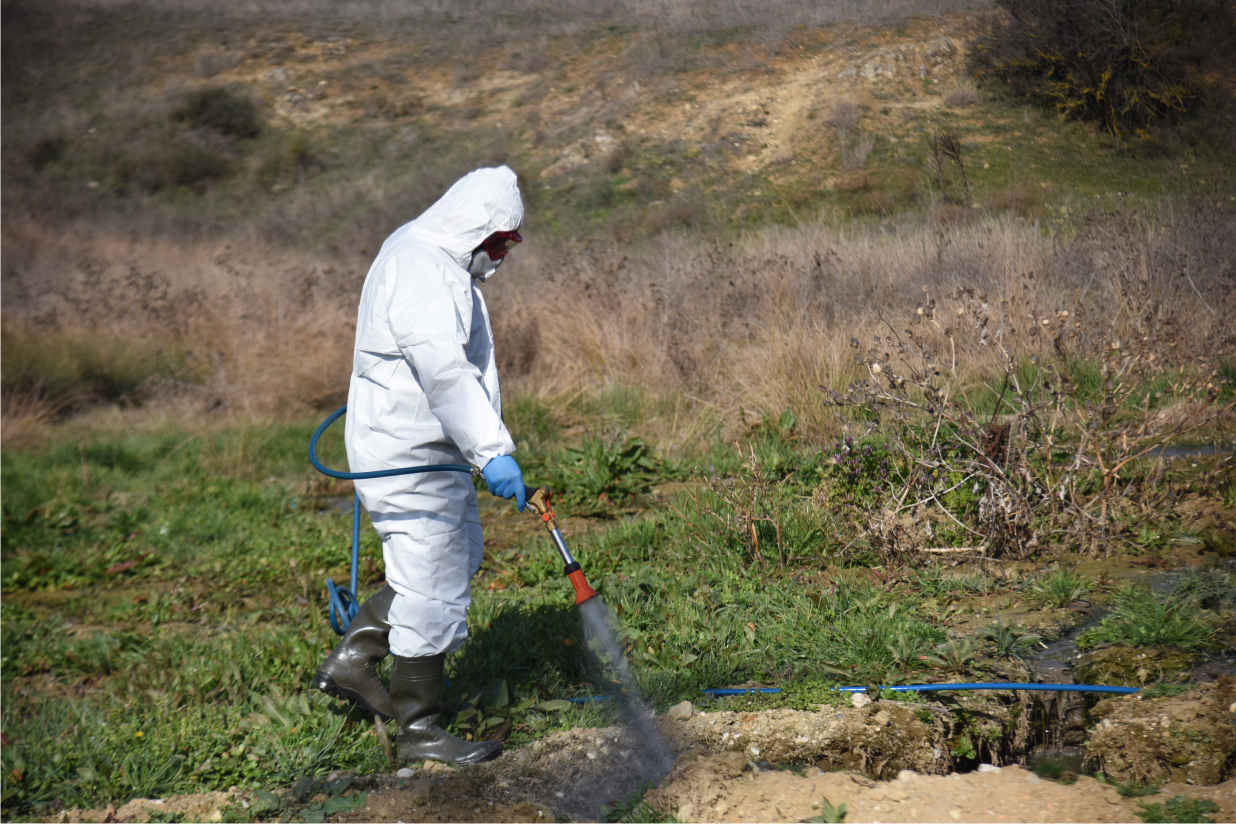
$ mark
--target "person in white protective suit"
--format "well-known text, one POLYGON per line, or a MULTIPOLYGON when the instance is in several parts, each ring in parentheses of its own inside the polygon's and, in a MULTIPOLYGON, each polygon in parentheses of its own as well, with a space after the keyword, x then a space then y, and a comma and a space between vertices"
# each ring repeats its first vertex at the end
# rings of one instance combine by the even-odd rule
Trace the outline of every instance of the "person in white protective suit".
MULTIPOLYGON (((396 230, 383 245, 366 278, 360 301, 345 437, 351 472, 362 472, 424 465, 469 463, 481 467, 491 492, 524 508, 525 490, 520 469, 512 457, 515 447, 503 421, 492 328, 478 284, 493 274, 509 249, 522 240, 518 233, 524 213, 515 173, 506 166, 476 170, 462 178, 418 218, 396 230)), ((315 674, 314 687, 353 702, 367 712, 395 719, 401 757, 470 764, 500 755, 500 742, 467 742, 446 733, 438 722, 445 655, 458 649, 467 639, 466 618, 471 596, 470 581, 482 562, 484 541, 471 477, 455 470, 356 481, 357 492, 381 538, 388 584, 361 606, 340 643, 315 674), (383 688, 376 671, 389 650, 395 657, 389 692, 383 688)))

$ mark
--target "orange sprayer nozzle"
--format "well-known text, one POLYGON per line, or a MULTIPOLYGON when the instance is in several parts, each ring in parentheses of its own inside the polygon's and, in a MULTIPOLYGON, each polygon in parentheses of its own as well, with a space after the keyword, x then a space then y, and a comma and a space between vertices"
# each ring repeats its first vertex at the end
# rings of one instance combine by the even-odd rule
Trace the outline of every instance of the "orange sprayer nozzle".
POLYGON ((582 571, 578 569, 568 574, 568 577, 575 589, 577 596, 576 604, 579 605, 598 594, 588 583, 582 571))

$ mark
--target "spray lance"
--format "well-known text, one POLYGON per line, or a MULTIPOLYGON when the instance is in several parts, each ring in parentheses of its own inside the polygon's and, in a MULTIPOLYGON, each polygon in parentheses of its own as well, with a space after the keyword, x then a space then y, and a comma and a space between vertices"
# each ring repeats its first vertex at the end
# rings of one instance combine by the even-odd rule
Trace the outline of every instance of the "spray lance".
POLYGON ((525 487, 526 495, 526 505, 532 508, 533 512, 540 516, 552 541, 564 563, 564 572, 572 583, 577 596, 576 605, 582 604, 598 594, 588 583, 578 562, 571 553, 556 523, 556 516, 551 507, 552 491, 547 487, 541 487, 535 490, 530 487, 525 487))

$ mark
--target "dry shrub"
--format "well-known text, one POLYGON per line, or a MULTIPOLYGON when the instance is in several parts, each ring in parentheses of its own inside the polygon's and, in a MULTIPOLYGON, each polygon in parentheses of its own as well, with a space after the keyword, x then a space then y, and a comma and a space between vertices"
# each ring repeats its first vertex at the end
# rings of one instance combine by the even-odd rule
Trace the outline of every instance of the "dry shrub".
POLYGON ((951 108, 962 108, 977 104, 979 100, 977 89, 973 82, 966 80, 958 83, 946 91, 943 96, 945 105, 951 108))
POLYGON ((1116 135, 1138 133, 1162 120, 1172 120, 1195 108, 1201 97, 1204 76, 1227 63, 1236 29, 1230 3, 1214 0, 1166 4, 1152 0, 1129 0, 1115 4, 1100 0, 1060 3, 1047 0, 997 0, 1003 12, 971 46, 971 62, 978 75, 996 76, 1008 82, 1015 92, 1026 95, 1069 116, 1094 122, 1116 135))
POLYGON ((861 115, 858 106, 851 101, 839 101, 833 105, 829 116, 825 123, 840 132, 846 132, 856 127, 861 115))
POLYGON ((0 406, 0 449, 23 449, 36 448, 44 444, 50 436, 52 424, 59 418, 63 410, 61 405, 48 397, 36 387, 26 390, 4 393, 0 406))

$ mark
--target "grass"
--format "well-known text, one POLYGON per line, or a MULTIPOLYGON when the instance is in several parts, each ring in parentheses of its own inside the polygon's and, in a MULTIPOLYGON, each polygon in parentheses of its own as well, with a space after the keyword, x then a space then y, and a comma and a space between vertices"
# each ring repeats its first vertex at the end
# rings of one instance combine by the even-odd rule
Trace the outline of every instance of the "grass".
POLYGON ((1193 654, 1212 647, 1217 632, 1213 620, 1193 597, 1186 595, 1157 596, 1144 587, 1129 585, 1119 590, 1113 597, 1110 611, 1097 626, 1078 636, 1078 647, 1088 648, 1101 644, 1116 644, 1134 647, 1158 647, 1173 648, 1193 654))
POLYGON ((1213 824, 1214 820, 1209 814, 1219 812, 1219 805, 1208 799, 1197 799, 1182 795, 1178 795, 1166 801, 1139 805, 1137 816, 1147 824, 1162 824, 1192 822, 1203 822, 1213 824))
MULTIPOLYGON (((123 432, 24 451, 5 450, 3 461, 3 786, 5 814, 29 814, 54 802, 78 806, 233 786, 262 790, 336 770, 373 773, 387 764, 371 722, 304 688, 333 641, 324 613, 323 577, 347 578, 349 523, 319 498, 340 491, 309 474, 302 457, 311 424, 269 424, 191 436, 177 429, 123 432)), ((669 506, 583 531, 588 504, 561 509, 572 547, 613 610, 638 684, 657 707, 699 697, 700 688, 758 679, 783 686, 775 704, 805 708, 842 699, 831 689, 840 683, 895 683, 931 677, 937 654, 948 660, 946 636, 920 590, 856 570, 836 578, 824 573, 835 546, 824 539, 782 569, 769 531, 758 574, 746 546, 727 534, 703 530, 669 506)), ((501 529, 474 590, 471 642, 449 662, 454 730, 476 736, 510 722, 510 747, 559 729, 610 723, 612 711, 603 704, 568 704, 560 699, 612 690, 612 678, 580 651, 583 640, 556 558, 541 536, 511 541, 501 529)), ((767 461, 784 460, 786 489, 814 490, 821 477, 807 450, 792 467, 784 443, 766 439, 767 461)), ((371 592, 383 573, 374 535, 363 529, 362 592, 371 592)), ((321 442, 326 462, 343 460, 337 432, 321 442)), ((716 509, 726 506, 719 498, 700 498, 716 509)))
POLYGON ((1062 609, 1089 592, 1089 587, 1083 578, 1070 569, 1060 567, 1046 574, 1030 588, 1031 597, 1045 607, 1062 609))

